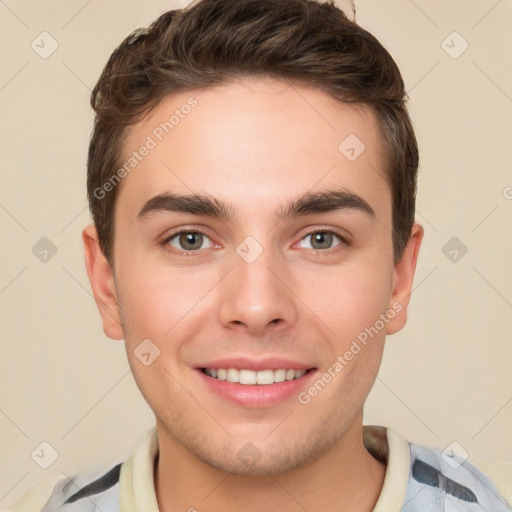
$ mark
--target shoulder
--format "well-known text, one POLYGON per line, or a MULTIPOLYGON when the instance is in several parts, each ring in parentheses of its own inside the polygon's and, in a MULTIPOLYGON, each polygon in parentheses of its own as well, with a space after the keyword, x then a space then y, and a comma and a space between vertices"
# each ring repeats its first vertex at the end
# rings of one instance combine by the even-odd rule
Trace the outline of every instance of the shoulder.
POLYGON ((153 505, 153 510, 158 510, 153 487, 153 470, 155 457, 158 452, 158 439, 156 425, 148 431, 137 445, 135 450, 129 458, 116 464, 102 464, 86 471, 82 471, 70 477, 65 474, 48 479, 37 485, 24 494, 12 509, 0 512, 120 512, 120 503, 123 499, 129 503, 136 497, 142 496, 153 505), (124 491, 121 493, 121 487, 124 479, 124 491))
POLYGON ((48 479, 37 485, 28 491, 9 512, 95 512, 99 510, 106 512, 119 512, 119 479, 122 462, 107 469, 103 468, 81 473, 72 477, 60 476, 48 479))
POLYGON ((503 496, 508 503, 512 504, 512 461, 504 460, 476 459, 471 459, 472 463, 489 478, 493 481, 501 495, 503 496))
POLYGON ((66 477, 62 476, 56 476, 52 478, 48 478, 30 489, 19 499, 14 508, 4 509, 0 512, 21 512, 23 511, 38 512, 42 510, 53 490, 60 480, 66 477))
POLYGON ((512 463, 504 460, 495 460, 479 461, 460 456, 453 453, 410 443, 410 471, 404 510, 408 512, 419 512, 425 510, 434 510, 480 512, 488 511, 505 512, 512 510, 512 463))

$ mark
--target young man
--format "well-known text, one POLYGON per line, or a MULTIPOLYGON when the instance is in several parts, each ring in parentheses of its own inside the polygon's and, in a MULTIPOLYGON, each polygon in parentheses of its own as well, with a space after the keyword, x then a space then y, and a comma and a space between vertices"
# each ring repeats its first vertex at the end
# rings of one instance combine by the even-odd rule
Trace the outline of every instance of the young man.
POLYGON ((165 13, 149 29, 136 31, 113 53, 91 96, 96 118, 88 159, 88 191, 94 224, 83 231, 87 271, 107 336, 124 341, 134 378, 156 417, 156 424, 130 459, 112 468, 44 484, 24 497, 15 510, 76 512, 275 511, 389 512, 450 511, 508 511, 512 502, 512 464, 505 462, 477 463, 409 443, 385 427, 362 426, 362 408, 379 369, 385 337, 404 327, 423 230, 414 220, 418 149, 406 108, 403 82, 395 63, 379 42, 333 6, 306 0, 203 0, 184 10, 165 13))

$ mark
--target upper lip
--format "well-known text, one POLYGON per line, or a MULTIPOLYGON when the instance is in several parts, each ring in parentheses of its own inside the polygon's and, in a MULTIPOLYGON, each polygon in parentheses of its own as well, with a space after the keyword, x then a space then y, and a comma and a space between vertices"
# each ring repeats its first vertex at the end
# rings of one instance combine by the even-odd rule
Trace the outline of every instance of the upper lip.
POLYGON ((227 369, 231 368, 240 370, 241 369, 247 369, 255 371, 261 371, 270 369, 274 370, 283 369, 307 370, 315 367, 313 365, 287 359, 273 357, 259 360, 253 358, 239 357, 237 358, 225 358, 207 362, 197 366, 198 368, 223 369, 227 369))

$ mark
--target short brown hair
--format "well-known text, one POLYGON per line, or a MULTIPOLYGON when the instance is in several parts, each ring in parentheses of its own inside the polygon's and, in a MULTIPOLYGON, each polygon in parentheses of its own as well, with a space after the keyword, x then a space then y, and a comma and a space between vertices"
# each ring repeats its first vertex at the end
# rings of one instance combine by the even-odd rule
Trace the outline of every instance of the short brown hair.
POLYGON ((393 250, 395 263, 400 259, 414 223, 418 158, 417 143, 405 103, 406 93, 399 69, 391 56, 375 37, 352 21, 339 9, 332 5, 311 0, 201 0, 188 8, 164 13, 146 29, 139 29, 127 37, 112 54, 91 94, 91 104, 96 114, 88 155, 88 174, 87 185, 90 208, 103 252, 109 262, 113 264, 114 208, 118 187, 110 187, 108 193, 102 188, 112 177, 119 166, 128 126, 139 121, 167 95, 227 82, 242 76, 263 76, 290 81, 320 89, 342 102, 367 104, 376 115, 383 138, 386 158, 386 176, 391 187, 393 207, 393 250))

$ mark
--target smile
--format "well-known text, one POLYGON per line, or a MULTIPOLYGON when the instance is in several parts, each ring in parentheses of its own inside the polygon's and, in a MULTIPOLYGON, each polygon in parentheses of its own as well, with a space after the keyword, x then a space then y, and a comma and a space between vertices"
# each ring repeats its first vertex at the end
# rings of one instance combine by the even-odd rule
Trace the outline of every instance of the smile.
POLYGON ((249 369, 219 368, 203 368, 200 370, 208 376, 218 380, 247 385, 268 385, 298 379, 307 373, 308 370, 280 369, 274 370, 270 369, 259 371, 254 371, 249 369))

